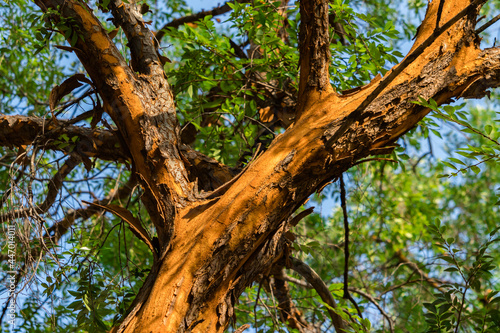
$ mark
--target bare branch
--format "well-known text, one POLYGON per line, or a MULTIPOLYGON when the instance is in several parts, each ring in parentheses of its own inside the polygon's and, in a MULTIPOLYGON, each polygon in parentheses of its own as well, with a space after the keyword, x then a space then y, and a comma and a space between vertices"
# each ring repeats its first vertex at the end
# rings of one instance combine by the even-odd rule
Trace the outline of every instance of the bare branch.
MULTIPOLYGON (((53 242, 57 243, 60 239, 69 229, 77 219, 85 220, 104 211, 104 209, 93 206, 89 206, 89 207, 71 210, 67 212, 64 218, 54 223, 47 231, 46 237, 50 236, 53 242)), ((128 182, 117 190, 112 190, 104 199, 92 201, 98 205, 106 205, 116 200, 124 200, 130 195, 136 183, 135 177, 131 177, 128 182)))
POLYGON ((348 300, 353 304, 357 311, 360 318, 363 318, 362 314, 356 301, 352 297, 349 292, 348 286, 349 282, 349 277, 348 279, 349 271, 349 258, 350 254, 349 249, 349 228, 347 208, 346 199, 346 195, 345 186, 342 174, 339 178, 340 182, 340 187, 341 207, 343 212, 344 226, 344 232, 345 236, 344 243, 344 292, 343 297, 348 300))
MULTIPOLYGON (((93 216, 104 212, 104 210, 95 206, 90 206, 85 208, 75 209, 68 211, 62 219, 56 222, 49 228, 48 228, 44 237, 46 239, 50 239, 51 244, 58 244, 59 241, 74 224, 77 219, 81 220, 85 220, 93 216)), ((131 177, 126 184, 116 190, 111 190, 109 194, 103 199, 93 201, 93 203, 100 205, 106 205, 116 200, 124 200, 130 195, 136 183, 135 177, 131 177)), ((8 260, 8 254, 0 254, 0 262, 8 260)), ((36 252, 32 252, 32 256, 36 256, 36 252)), ((39 248, 34 250, 38 252, 39 248)))
POLYGON ((422 280, 426 281, 428 283, 433 287, 442 292, 446 291, 440 286, 440 285, 439 281, 435 279, 428 276, 428 274, 421 270, 418 266, 418 265, 408 259, 401 251, 397 251, 396 254, 397 259, 398 258, 399 262, 406 264, 414 273, 420 276, 422 280))
POLYGON ((306 281, 298 279, 288 275, 284 274, 283 276, 283 280, 293 283, 304 288, 311 289, 313 288, 311 284, 310 284, 306 281))
MULTIPOLYGON (((0 115, 0 146, 11 147, 19 147, 36 143, 44 149, 60 151, 67 153, 71 150, 85 157, 92 157, 122 163, 130 160, 130 154, 128 150, 124 149, 117 134, 113 131, 100 129, 93 129, 86 127, 70 125, 71 120, 58 120, 56 124, 49 119, 24 116, 10 116, 0 115), (71 140, 70 145, 61 145, 63 135, 71 139, 78 137, 75 141, 71 140)), ((231 168, 197 151, 186 145, 181 145, 180 149, 183 156, 187 161, 187 167, 193 182, 197 179, 201 186, 200 190, 211 191, 232 179, 240 170, 231 168)))

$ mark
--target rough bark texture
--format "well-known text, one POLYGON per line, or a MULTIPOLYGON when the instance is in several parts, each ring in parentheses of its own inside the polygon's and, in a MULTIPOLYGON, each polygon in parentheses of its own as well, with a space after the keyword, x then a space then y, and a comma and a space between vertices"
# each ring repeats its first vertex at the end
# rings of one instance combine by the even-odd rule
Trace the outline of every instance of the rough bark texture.
MULTIPOLYGON (((61 16, 73 18, 81 28, 84 37, 75 44, 76 52, 103 100, 105 109, 117 125, 120 137, 96 131, 78 133, 78 129, 66 128, 92 143, 92 156, 104 158, 120 139, 128 145, 124 150, 113 152, 112 159, 130 160, 144 192, 142 200, 158 233, 159 255, 128 316, 113 332, 222 332, 233 317, 233 306, 243 290, 261 275, 269 273, 274 264, 288 256, 289 244, 283 235, 287 230, 290 216, 315 191, 350 168, 355 162, 369 155, 387 153, 398 138, 417 124, 430 110, 412 103, 420 97, 435 99, 440 105, 459 97, 479 98, 485 95, 488 88, 500 86, 500 48, 479 49, 479 39, 474 30, 480 1, 446 0, 431 2, 409 57, 413 59, 408 65, 397 66, 383 78, 374 79, 372 84, 347 95, 336 94, 329 83, 328 0, 301 0, 300 55, 300 75, 298 113, 294 124, 274 140, 269 149, 236 176, 234 171, 181 145, 173 98, 154 45, 152 35, 134 6, 114 0, 109 5, 115 24, 122 27, 130 43, 132 61, 129 67, 91 10, 81 1, 35 0, 42 9, 60 7, 61 16), (443 4, 440 27, 455 17, 455 22, 442 33, 436 33, 438 5, 443 4), (207 192, 229 181, 209 196, 198 193, 196 178, 207 192), (464 10, 466 15, 456 16, 464 10)), ((5 142, 8 131, 16 126, 43 126, 37 119, 0 119, 0 141, 5 142)), ((18 144, 26 144, 26 135, 18 144)))

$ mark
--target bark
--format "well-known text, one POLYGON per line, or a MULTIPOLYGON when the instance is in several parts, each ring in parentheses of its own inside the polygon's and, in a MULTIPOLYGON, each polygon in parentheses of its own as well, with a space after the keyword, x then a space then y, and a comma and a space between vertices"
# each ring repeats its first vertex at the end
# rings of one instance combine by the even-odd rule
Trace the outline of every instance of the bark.
MULTIPOLYGON (((410 102, 423 98, 432 98, 440 104, 447 103, 458 97, 477 98, 485 96, 488 88, 500 86, 500 48, 479 49, 479 38, 474 30, 480 3, 486 1, 448 0, 431 2, 412 49, 406 59, 381 79, 374 79, 371 84, 345 96, 335 93, 329 83, 328 2, 323 0, 301 0, 300 61, 301 65, 297 116, 293 125, 275 139, 267 150, 236 176, 227 167, 219 165, 213 169, 221 172, 219 183, 229 182, 207 195, 198 193, 194 175, 197 170, 186 156, 204 160, 203 156, 182 148, 172 94, 158 57, 151 33, 134 7, 116 0, 111 1, 110 8, 115 24, 121 26, 129 41, 132 59, 130 68, 122 57, 101 25, 86 4, 73 0, 35 0, 42 9, 60 7, 60 15, 73 18, 84 34, 75 46, 76 52, 103 100, 105 110, 113 118, 144 193, 142 200, 158 233, 159 256, 125 320, 112 332, 222 332, 234 317, 233 306, 244 289, 281 259, 288 259, 289 243, 283 235, 287 230, 291 215, 312 193, 339 176, 359 160, 370 155, 390 152, 397 139, 417 124, 430 110, 410 102), (440 4, 442 8, 438 29, 436 23, 440 4)), ((204 188, 211 189, 219 184, 214 183, 204 188)))

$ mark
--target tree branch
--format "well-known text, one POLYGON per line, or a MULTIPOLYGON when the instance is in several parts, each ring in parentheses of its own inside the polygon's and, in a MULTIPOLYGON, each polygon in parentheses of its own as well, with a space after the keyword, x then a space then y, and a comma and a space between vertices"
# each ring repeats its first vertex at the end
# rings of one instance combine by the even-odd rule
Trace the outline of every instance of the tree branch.
POLYGON ((25 116, 12 116, 0 115, 0 146, 8 147, 28 145, 35 143, 43 147, 43 149, 55 150, 69 153, 70 149, 79 154, 86 157, 95 157, 103 160, 124 162, 130 159, 130 155, 122 148, 116 135, 110 131, 98 129, 93 129, 72 125, 68 125, 68 121, 62 120, 57 120, 57 123, 47 119, 25 116), (64 142, 63 135, 71 139, 78 136, 78 140, 68 142, 70 145, 60 145, 64 142))
POLYGON ((317 93, 325 92, 330 93, 334 90, 330 84, 329 75, 330 54, 329 27, 329 9, 328 0, 304 0, 300 2, 300 8, 301 22, 299 34, 300 70, 300 75, 298 99, 298 112, 300 113, 306 106, 312 92, 315 97, 317 93))
POLYGON ((428 274, 421 270, 418 266, 418 265, 408 259, 401 251, 397 251, 396 256, 399 262, 408 265, 413 272, 420 276, 422 280, 424 280, 436 289, 442 292, 446 291, 440 286, 439 281, 435 279, 428 276, 428 274))
POLYGON ((157 48, 158 45, 154 42, 155 38, 151 31, 145 25, 144 20, 136 5, 122 2, 121 0, 111 0, 108 6, 113 16, 112 22, 118 27, 122 28, 128 41, 128 45, 131 53, 131 65, 133 70, 143 74, 150 75, 154 74, 158 75, 163 73, 163 65, 159 58, 157 48))
POLYGON ((251 2, 248 0, 239 0, 237 1, 227 1, 224 5, 216 7, 211 10, 206 11, 202 11, 198 13, 179 18, 172 21, 164 25, 156 34, 156 39, 159 43, 161 41, 165 34, 166 29, 171 28, 177 29, 180 26, 186 23, 189 23, 201 20, 202 19, 207 16, 216 16, 224 14, 232 10, 232 8, 227 4, 236 2, 239 3, 244 3, 251 2))
MULTIPOLYGON (((36 143, 44 149, 70 153, 70 150, 88 158, 95 158, 122 163, 128 162, 131 158, 128 150, 124 149, 116 133, 110 130, 96 129, 81 126, 69 125, 73 120, 62 120, 58 119, 56 123, 48 119, 25 116, 12 116, 0 115, 0 146, 9 147, 19 147, 36 143), (69 145, 62 145, 64 136, 70 139, 69 145), (79 137, 73 142, 73 137, 79 137)), ((231 168, 193 149, 187 145, 180 145, 181 154, 187 161, 190 179, 194 182, 198 179, 199 189, 207 192, 215 189, 232 179, 240 170, 231 168)))
POLYGON ((316 272, 310 267, 306 264, 296 258, 290 257, 291 267, 289 267, 306 279, 307 282, 311 284, 321 298, 329 307, 327 307, 328 313, 329 313, 336 331, 337 332, 346 332, 346 326, 342 318, 333 310, 337 307, 332 295, 328 288, 324 282, 316 272))
MULTIPOLYGON (((350 113, 332 139, 334 141, 348 129, 355 121, 359 121, 363 112, 380 94, 387 87, 411 64, 431 45, 448 29, 470 12, 470 10, 474 9, 487 1, 488 0, 475 0, 440 27, 433 30, 421 44, 418 44, 419 40, 424 37, 427 30, 421 28, 425 23, 433 17, 433 15, 427 16, 419 29, 419 33, 417 36, 417 40, 409 54, 382 79, 378 84, 354 111, 350 113)), ((435 6, 434 1, 428 5, 431 6, 435 6)), ((443 0, 439 5, 440 5, 445 1, 443 0)))
POLYGON ((495 23, 499 20, 500 20, 500 14, 496 16, 488 22, 484 24, 484 25, 477 29, 476 29, 475 33, 478 34, 482 32, 495 23))
POLYGON ((71 154, 69 158, 65 162, 62 167, 58 170, 54 177, 49 181, 47 194, 45 200, 39 205, 35 207, 30 207, 14 210, 0 215, 0 222, 3 223, 10 220, 22 217, 27 215, 31 216, 33 214, 45 214, 50 208, 53 204, 63 184, 63 182, 66 177, 81 161, 80 155, 75 154, 71 154))
POLYGON ((278 307, 281 321, 286 324, 292 329, 296 329, 301 333, 310 333, 315 331, 319 332, 318 328, 307 322, 300 311, 296 307, 291 297, 288 285, 284 277, 285 274, 282 265, 281 267, 273 268, 274 272, 272 273, 274 277, 272 285, 274 294, 279 302, 278 307))
MULTIPOLYGON (((62 219, 56 222, 48 229, 43 237, 50 240, 53 244, 58 244, 59 241, 73 225, 77 219, 85 220, 104 211, 103 209, 93 206, 88 206, 90 207, 69 210, 62 219)), ((106 205, 116 200, 124 200, 130 195, 136 183, 135 177, 131 177, 128 182, 117 190, 111 190, 109 194, 103 199, 92 201, 96 204, 101 205, 106 205)), ((0 262, 8 260, 8 254, 0 254, 0 262)), ((35 256, 36 252, 32 252, 32 256, 35 256)), ((41 251, 38 248, 34 251, 41 251)))
POLYGON ((357 303, 350 294, 348 289, 349 281, 349 255, 350 257, 349 248, 349 228, 347 208, 346 199, 346 193, 345 186, 342 174, 339 178, 340 182, 340 187, 341 207, 343 212, 345 241, 344 242, 344 286, 343 290, 344 290, 343 298, 347 299, 353 304, 357 311, 360 318, 363 318, 361 312, 357 303))
POLYGON ((382 315, 385 317, 388 322, 390 329, 392 333, 394 332, 394 326, 393 328, 394 323, 392 319, 372 296, 356 288, 349 287, 349 290, 362 296, 369 300, 371 303, 375 305, 382 315))

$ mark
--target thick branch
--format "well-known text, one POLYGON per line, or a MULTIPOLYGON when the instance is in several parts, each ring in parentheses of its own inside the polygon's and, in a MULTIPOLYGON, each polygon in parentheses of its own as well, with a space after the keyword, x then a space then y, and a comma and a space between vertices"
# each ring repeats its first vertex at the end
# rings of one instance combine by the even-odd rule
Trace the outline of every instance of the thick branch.
POLYGON ((163 74, 163 66, 158 56, 157 48, 154 42, 154 36, 150 30, 146 27, 141 13, 137 10, 137 6, 134 4, 125 3, 120 0, 112 0, 109 4, 113 17, 112 22, 118 27, 122 27, 128 41, 128 45, 131 52, 131 65, 134 70, 146 75, 157 74, 163 74))
MULTIPOLYGON (((74 47, 77 55, 94 83, 104 103, 104 110, 112 117, 129 149, 135 170, 139 176, 139 181, 146 190, 142 198, 151 219, 157 230, 162 249, 166 249, 173 231, 173 221, 176 216, 176 209, 194 200, 192 189, 178 147, 180 143, 178 122, 172 93, 161 66, 155 61, 148 41, 143 55, 142 50, 135 50, 134 65, 149 75, 137 74, 130 68, 91 9, 84 3, 74 0, 69 0, 62 3, 57 0, 36 0, 38 5, 44 10, 52 9, 57 11, 62 18, 71 18, 71 23, 81 29, 74 47)), ((146 31, 141 18, 133 17, 133 12, 123 9, 122 24, 129 30, 131 41, 138 37, 138 44, 133 46, 139 48, 151 34, 139 37, 141 31, 146 31)), ((120 3, 114 2, 117 18, 121 10, 120 3)))
MULTIPOLYGON (((421 96, 426 99, 433 98, 441 105, 459 96, 484 96, 486 88, 500 86, 500 49, 479 50, 474 29, 474 17, 471 13, 438 38, 388 85, 343 131, 338 132, 349 116, 377 86, 368 86, 346 96, 317 93, 294 124, 275 139, 267 151, 259 157, 224 191, 206 200, 181 209, 175 222, 178 227, 172 240, 169 254, 162 263, 162 275, 157 278, 146 303, 130 317, 123 330, 128 332, 149 331, 154 327, 161 327, 166 331, 188 332, 196 325, 196 330, 223 331, 233 314, 232 306, 247 282, 256 280, 266 267, 254 259, 263 252, 277 255, 275 238, 283 232, 284 222, 309 196, 326 182, 339 176, 357 161, 392 145, 394 141, 416 125, 430 111, 411 102, 421 96), (175 310, 164 309, 166 298, 175 305, 175 310), (219 302, 217 307, 207 305, 219 302)), ((444 5, 442 20, 447 21, 471 3, 467 1, 449 1, 444 5)), ((437 6, 425 19, 432 21, 431 35, 435 27, 437 6)), ((265 257, 265 262, 272 262, 274 258, 265 257)))
MULTIPOLYGON (((418 30, 419 32, 417 36, 416 41, 408 55, 383 78, 363 101, 350 115, 343 123, 342 127, 338 131, 336 135, 331 139, 336 140, 347 128, 360 119, 363 112, 386 88, 392 84, 395 79, 421 56, 427 48, 433 44, 436 45, 438 40, 443 40, 445 36, 443 34, 458 21, 487 1, 488 0, 475 0, 466 6, 462 4, 463 9, 457 13, 457 9, 462 8, 457 4, 453 4, 453 1, 448 1, 447 6, 450 7, 454 6, 454 10, 448 10, 448 21, 440 27, 434 26, 439 18, 440 21, 442 8, 446 0, 434 1, 429 4, 428 14, 418 30), (440 6, 436 10, 436 6, 440 6), (433 18, 436 21, 432 22, 433 18)), ((465 0, 461 3, 467 3, 471 1, 465 0)), ((474 21, 472 27, 475 25, 475 14, 474 21)))
POLYGON ((120 143, 116 135, 109 131, 69 125, 63 120, 58 120, 57 123, 47 119, 24 116, 10 116, 0 115, 0 146, 9 147, 17 147, 36 143, 45 149, 62 151, 68 154, 70 149, 79 154, 86 157, 95 157, 104 160, 123 162, 129 160, 130 158, 126 151, 122 151, 120 143), (79 140, 66 142, 63 136, 72 139, 77 136, 79 140), (69 143, 69 145, 63 145, 63 143, 69 143))
MULTIPOLYGON (((114 131, 99 129, 93 129, 81 126, 69 125, 71 121, 57 119, 57 123, 47 119, 24 116, 10 116, 0 115, 0 146, 11 148, 34 144, 40 145, 43 149, 61 151, 65 153, 75 152, 85 157, 113 161, 120 163, 129 162, 131 157, 127 149, 123 149, 119 136, 114 131), (64 137, 70 138, 68 143, 64 137), (79 138, 73 142, 74 136, 79 138)), ((240 170, 230 168, 221 163, 198 152, 186 145, 181 145, 180 150, 187 163, 190 179, 194 182, 198 178, 199 189, 207 192, 215 189, 232 179, 240 170)))
POLYGON ((299 93, 299 112, 305 108, 311 93, 325 92, 330 93, 333 91, 329 78, 330 51, 329 30, 329 9, 328 0, 305 0, 300 2, 300 8, 301 22, 299 34, 300 70, 299 93))

